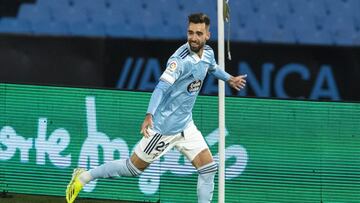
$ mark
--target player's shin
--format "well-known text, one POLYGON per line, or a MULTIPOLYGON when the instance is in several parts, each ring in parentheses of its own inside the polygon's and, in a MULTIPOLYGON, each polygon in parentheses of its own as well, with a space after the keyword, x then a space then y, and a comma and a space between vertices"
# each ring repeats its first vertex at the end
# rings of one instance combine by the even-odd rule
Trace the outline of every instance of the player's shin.
POLYGON ((92 178, 92 180, 100 178, 105 178, 121 176, 136 176, 141 175, 142 171, 136 168, 129 159, 120 159, 122 160, 117 160, 108 162, 104 164, 89 171, 92 178))
POLYGON ((213 162, 198 168, 198 174, 199 172, 197 187, 198 203, 207 203, 211 202, 213 196, 214 186, 214 181, 215 175, 217 171, 217 163, 213 162))

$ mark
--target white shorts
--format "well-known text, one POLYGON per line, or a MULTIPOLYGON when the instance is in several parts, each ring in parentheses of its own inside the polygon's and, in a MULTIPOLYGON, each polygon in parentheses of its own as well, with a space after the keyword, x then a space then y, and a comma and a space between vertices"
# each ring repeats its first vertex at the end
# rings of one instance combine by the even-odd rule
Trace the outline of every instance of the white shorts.
POLYGON ((148 128, 150 135, 148 138, 143 137, 137 145, 135 149, 135 152, 138 157, 144 161, 150 163, 159 158, 166 153, 166 152, 174 147, 180 152, 187 157, 187 159, 191 162, 199 153, 205 149, 208 149, 208 146, 203 137, 201 133, 194 124, 192 121, 187 128, 183 132, 173 135, 163 135, 156 133, 148 128))

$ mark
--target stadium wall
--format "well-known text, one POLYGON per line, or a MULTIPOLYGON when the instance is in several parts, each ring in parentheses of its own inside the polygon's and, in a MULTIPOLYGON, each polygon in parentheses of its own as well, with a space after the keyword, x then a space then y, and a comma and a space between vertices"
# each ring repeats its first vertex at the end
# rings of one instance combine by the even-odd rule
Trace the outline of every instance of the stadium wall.
MULTIPOLYGON (((357 202, 360 198, 360 150, 360 103, 259 99, 232 97, 226 97, 226 202, 264 202, 268 203, 357 202)), ((114 90, 7 84, 0 83, 0 190, 17 193, 63 196, 73 168, 80 166, 90 168, 111 160, 129 157, 135 145, 140 138, 139 130, 150 95, 146 92, 138 92, 114 90)), ((174 149, 159 160, 154 162, 139 178, 124 178, 99 180, 87 186, 80 196, 91 198, 162 202, 196 202, 196 189, 197 177, 196 172, 188 161, 174 149)), ((217 160, 217 97, 211 96, 200 96, 194 109, 193 117, 217 160)), ((217 187, 213 199, 217 199, 217 187)))

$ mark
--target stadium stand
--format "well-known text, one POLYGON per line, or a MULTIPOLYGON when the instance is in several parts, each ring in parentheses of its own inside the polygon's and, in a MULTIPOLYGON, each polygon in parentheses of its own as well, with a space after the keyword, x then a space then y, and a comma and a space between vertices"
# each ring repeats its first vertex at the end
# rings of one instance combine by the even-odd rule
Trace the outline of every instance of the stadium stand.
MULTIPOLYGON (((216 16, 216 1, 198 0, 192 1, 168 0, 45 0, 27 1, 23 0, 21 5, 15 5, 10 9, 12 13, 3 13, 0 17, 0 33, 13 33, 43 35, 66 35, 100 37, 155 39, 184 39, 186 35, 186 17, 188 13, 201 11, 207 13, 213 21, 211 28, 212 39, 216 39, 217 35, 216 16), (20 8, 15 10, 14 6, 20 8)), ((360 0, 354 0, 237 0, 229 1, 231 10, 231 40, 238 41, 264 43, 293 43, 327 45, 352 46, 360 45, 360 0)))

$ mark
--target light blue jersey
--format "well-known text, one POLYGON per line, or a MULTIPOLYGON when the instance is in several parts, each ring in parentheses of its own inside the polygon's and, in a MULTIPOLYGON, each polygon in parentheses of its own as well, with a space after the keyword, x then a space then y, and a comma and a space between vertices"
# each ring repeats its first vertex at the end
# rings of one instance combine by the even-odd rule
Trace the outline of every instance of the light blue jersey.
POLYGON ((195 53, 191 51, 188 42, 179 48, 168 60, 166 69, 161 76, 159 83, 155 89, 150 101, 149 107, 147 113, 151 113, 153 117, 154 130, 163 135, 174 135, 183 131, 187 127, 189 123, 193 121, 192 116, 192 110, 204 80, 208 72, 214 74, 217 78, 225 81, 229 80, 231 76, 227 73, 219 69, 214 57, 214 53, 210 46, 205 45, 202 57, 201 58, 195 53))

